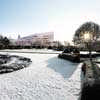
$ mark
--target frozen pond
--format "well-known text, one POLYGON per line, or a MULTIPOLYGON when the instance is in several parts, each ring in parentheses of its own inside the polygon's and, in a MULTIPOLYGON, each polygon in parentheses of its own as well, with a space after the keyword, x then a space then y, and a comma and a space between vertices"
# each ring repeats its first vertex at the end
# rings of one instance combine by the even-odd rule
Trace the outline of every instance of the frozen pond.
MULTIPOLYGON (((0 100, 78 100, 79 95, 80 91, 81 80, 80 77, 81 64, 77 64, 61 59, 59 59, 57 54, 35 54, 19 53, 21 54, 15 53, 8 53, 14 55, 18 55, 26 57, 31 58, 32 62, 32 64, 28 67, 11 73, 0 75, 0 100)), ((5 54, 4 52, 3 54, 5 54)))

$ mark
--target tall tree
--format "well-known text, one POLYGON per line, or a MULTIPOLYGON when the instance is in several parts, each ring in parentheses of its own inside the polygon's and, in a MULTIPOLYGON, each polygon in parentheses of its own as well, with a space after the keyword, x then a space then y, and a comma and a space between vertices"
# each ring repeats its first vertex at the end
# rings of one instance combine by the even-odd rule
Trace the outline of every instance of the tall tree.
POLYGON ((73 40, 75 44, 82 44, 80 45, 85 44, 85 47, 88 48, 90 57, 90 59, 92 59, 91 55, 91 51, 92 51, 91 45, 93 45, 94 41, 95 43, 97 39, 100 38, 100 26, 98 24, 91 22, 87 22, 85 23, 78 28, 75 33, 73 40))
POLYGON ((8 46, 10 42, 8 38, 6 37, 4 37, 3 40, 3 44, 6 46, 8 46))
POLYGON ((100 39, 100 26, 97 24, 93 22, 87 22, 83 24, 76 30, 73 40, 75 44, 79 44, 85 42, 86 40, 84 38, 85 34, 87 34, 88 33, 90 37, 88 38, 91 38, 92 42, 96 41, 99 37, 100 39))

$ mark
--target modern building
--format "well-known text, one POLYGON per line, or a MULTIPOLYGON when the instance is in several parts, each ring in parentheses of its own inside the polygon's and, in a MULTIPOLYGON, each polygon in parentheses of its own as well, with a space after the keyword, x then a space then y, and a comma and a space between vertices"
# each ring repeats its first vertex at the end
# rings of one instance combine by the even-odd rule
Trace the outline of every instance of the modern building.
POLYGON ((17 45, 24 46, 47 46, 45 47, 51 46, 51 45, 54 40, 54 32, 47 32, 43 33, 36 33, 32 35, 20 38, 20 36, 18 36, 18 40, 16 42, 17 45))

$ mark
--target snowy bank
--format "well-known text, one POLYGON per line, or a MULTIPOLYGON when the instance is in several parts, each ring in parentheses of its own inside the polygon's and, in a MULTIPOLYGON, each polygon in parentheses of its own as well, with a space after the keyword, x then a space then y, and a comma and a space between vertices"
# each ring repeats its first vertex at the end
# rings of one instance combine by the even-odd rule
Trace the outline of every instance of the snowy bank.
POLYGON ((81 100, 95 100, 95 98, 96 98, 100 99, 100 93, 99 95, 100 91, 100 69, 98 64, 93 61, 89 61, 85 62, 86 64, 86 73, 82 81, 82 89, 81 100))

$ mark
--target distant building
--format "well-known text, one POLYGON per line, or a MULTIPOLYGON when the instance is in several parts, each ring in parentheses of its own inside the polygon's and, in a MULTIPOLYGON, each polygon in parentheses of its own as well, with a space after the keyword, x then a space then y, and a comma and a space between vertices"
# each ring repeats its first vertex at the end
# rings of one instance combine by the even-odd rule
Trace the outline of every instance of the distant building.
POLYGON ((66 41, 53 41, 51 46, 55 47, 64 46, 70 46, 70 43, 66 41))
POLYGON ((54 32, 47 32, 43 33, 38 33, 28 36, 22 38, 21 39, 19 34, 18 39, 16 42, 17 45, 24 46, 47 46, 45 47, 51 46, 51 45, 54 40, 54 32))

